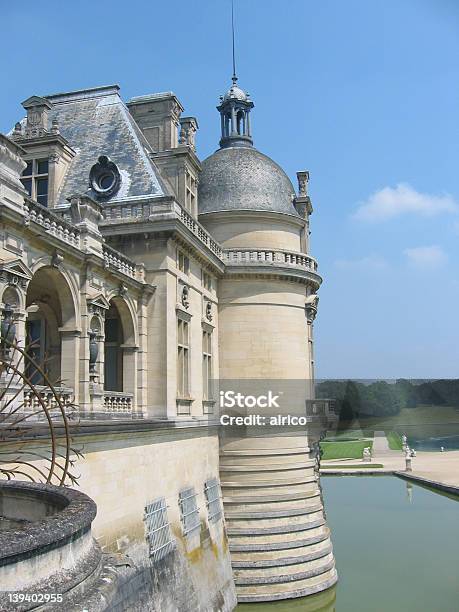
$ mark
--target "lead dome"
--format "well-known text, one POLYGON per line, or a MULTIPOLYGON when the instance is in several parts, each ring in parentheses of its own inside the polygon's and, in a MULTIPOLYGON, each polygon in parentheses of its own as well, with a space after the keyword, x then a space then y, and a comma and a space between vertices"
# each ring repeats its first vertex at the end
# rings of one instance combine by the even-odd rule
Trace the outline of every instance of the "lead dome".
POLYGON ((277 163, 253 147, 250 119, 250 112, 254 105, 247 95, 237 84, 237 78, 234 74, 232 85, 217 108, 221 117, 221 130, 220 149, 203 161, 199 185, 198 205, 200 214, 215 212, 236 210, 267 211, 298 216, 294 204, 295 190, 289 178, 277 163))
POLYGON ((299 216, 293 204, 294 188, 289 178, 279 165, 267 156, 252 147, 242 146, 221 148, 203 161, 199 187, 199 214, 214 212, 237 210, 268 211, 288 214, 299 216))

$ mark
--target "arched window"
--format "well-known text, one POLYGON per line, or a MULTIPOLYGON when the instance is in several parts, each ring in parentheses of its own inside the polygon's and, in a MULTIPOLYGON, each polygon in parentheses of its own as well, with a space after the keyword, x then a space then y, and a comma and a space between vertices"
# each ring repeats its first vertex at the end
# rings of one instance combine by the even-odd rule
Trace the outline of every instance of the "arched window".
POLYGON ((118 309, 112 301, 105 317, 104 372, 104 388, 108 391, 115 391, 119 392, 123 391, 123 346, 124 341, 122 324, 118 309))
POLYGON ((239 111, 237 114, 237 132, 240 136, 244 134, 244 115, 243 111, 239 111))

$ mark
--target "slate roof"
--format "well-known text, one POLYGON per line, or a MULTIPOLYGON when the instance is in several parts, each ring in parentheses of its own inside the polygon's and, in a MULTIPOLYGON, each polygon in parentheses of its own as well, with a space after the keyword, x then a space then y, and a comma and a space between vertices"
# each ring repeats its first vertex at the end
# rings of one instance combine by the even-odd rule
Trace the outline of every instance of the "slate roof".
POLYGON ((202 162, 202 170, 198 190, 198 202, 199 214, 216 212, 241 210, 278 212, 295 216, 299 216, 293 204, 295 190, 290 180, 281 167, 270 158, 252 147, 244 146, 232 146, 218 150, 202 162))
POLYGON ((108 202, 122 201, 144 197, 160 196, 169 193, 149 155, 151 148, 119 95, 119 87, 114 85, 86 90, 44 96, 53 105, 49 113, 49 120, 57 119, 60 132, 76 153, 59 191, 56 206, 68 205, 67 197, 77 193, 85 193, 98 200, 98 194, 89 187, 89 174, 91 167, 97 162, 99 155, 106 155, 117 165, 121 175, 121 185, 119 191, 109 198, 104 198, 101 203, 108 202))

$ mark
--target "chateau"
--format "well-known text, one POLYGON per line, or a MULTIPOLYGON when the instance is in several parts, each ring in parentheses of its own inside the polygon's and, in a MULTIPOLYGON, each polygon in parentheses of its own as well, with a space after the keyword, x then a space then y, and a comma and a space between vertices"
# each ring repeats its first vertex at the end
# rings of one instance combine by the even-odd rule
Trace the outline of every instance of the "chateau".
MULTIPOLYGON (((315 594, 331 587, 337 579, 329 531, 324 516, 316 454, 318 434, 328 417, 326 404, 314 400, 313 326, 321 281, 315 260, 309 253, 309 219, 312 209, 308 191, 309 172, 299 171, 296 190, 282 168, 253 146, 251 115, 254 104, 235 79, 218 106, 221 136, 218 150, 201 163, 195 149, 198 120, 184 114, 184 107, 172 92, 149 94, 123 102, 117 85, 29 98, 22 103, 25 113, 8 136, 0 136, 0 294, 4 316, 14 319, 16 338, 24 346, 33 342, 33 357, 43 363, 64 404, 77 410, 79 422, 75 435, 85 457, 77 461, 80 488, 98 504, 93 532, 102 551, 128 560, 119 573, 121 586, 105 609, 205 611, 232 610, 238 602, 269 601, 315 594), (251 381, 295 381, 295 412, 307 415, 307 427, 278 429, 258 435, 257 430, 220 427, 218 386, 227 382, 236 392, 251 381)), ((36 371, 32 376, 37 389, 44 383, 36 371)))

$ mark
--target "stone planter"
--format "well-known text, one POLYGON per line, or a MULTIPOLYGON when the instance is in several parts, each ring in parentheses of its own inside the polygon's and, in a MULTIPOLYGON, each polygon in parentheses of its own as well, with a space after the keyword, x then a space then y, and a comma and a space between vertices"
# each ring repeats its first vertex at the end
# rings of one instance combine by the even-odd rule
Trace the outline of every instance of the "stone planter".
MULTIPOLYGON (((19 481, 6 481, 0 484, 0 610, 63 610, 82 609, 81 605, 89 598, 94 591, 99 592, 105 569, 102 553, 91 533, 91 525, 96 513, 96 505, 87 495, 72 489, 19 481)), ((104 606, 97 606, 97 610, 104 610, 111 597, 106 597, 104 606)), ((111 580, 111 591, 115 593, 115 583, 111 580)))

